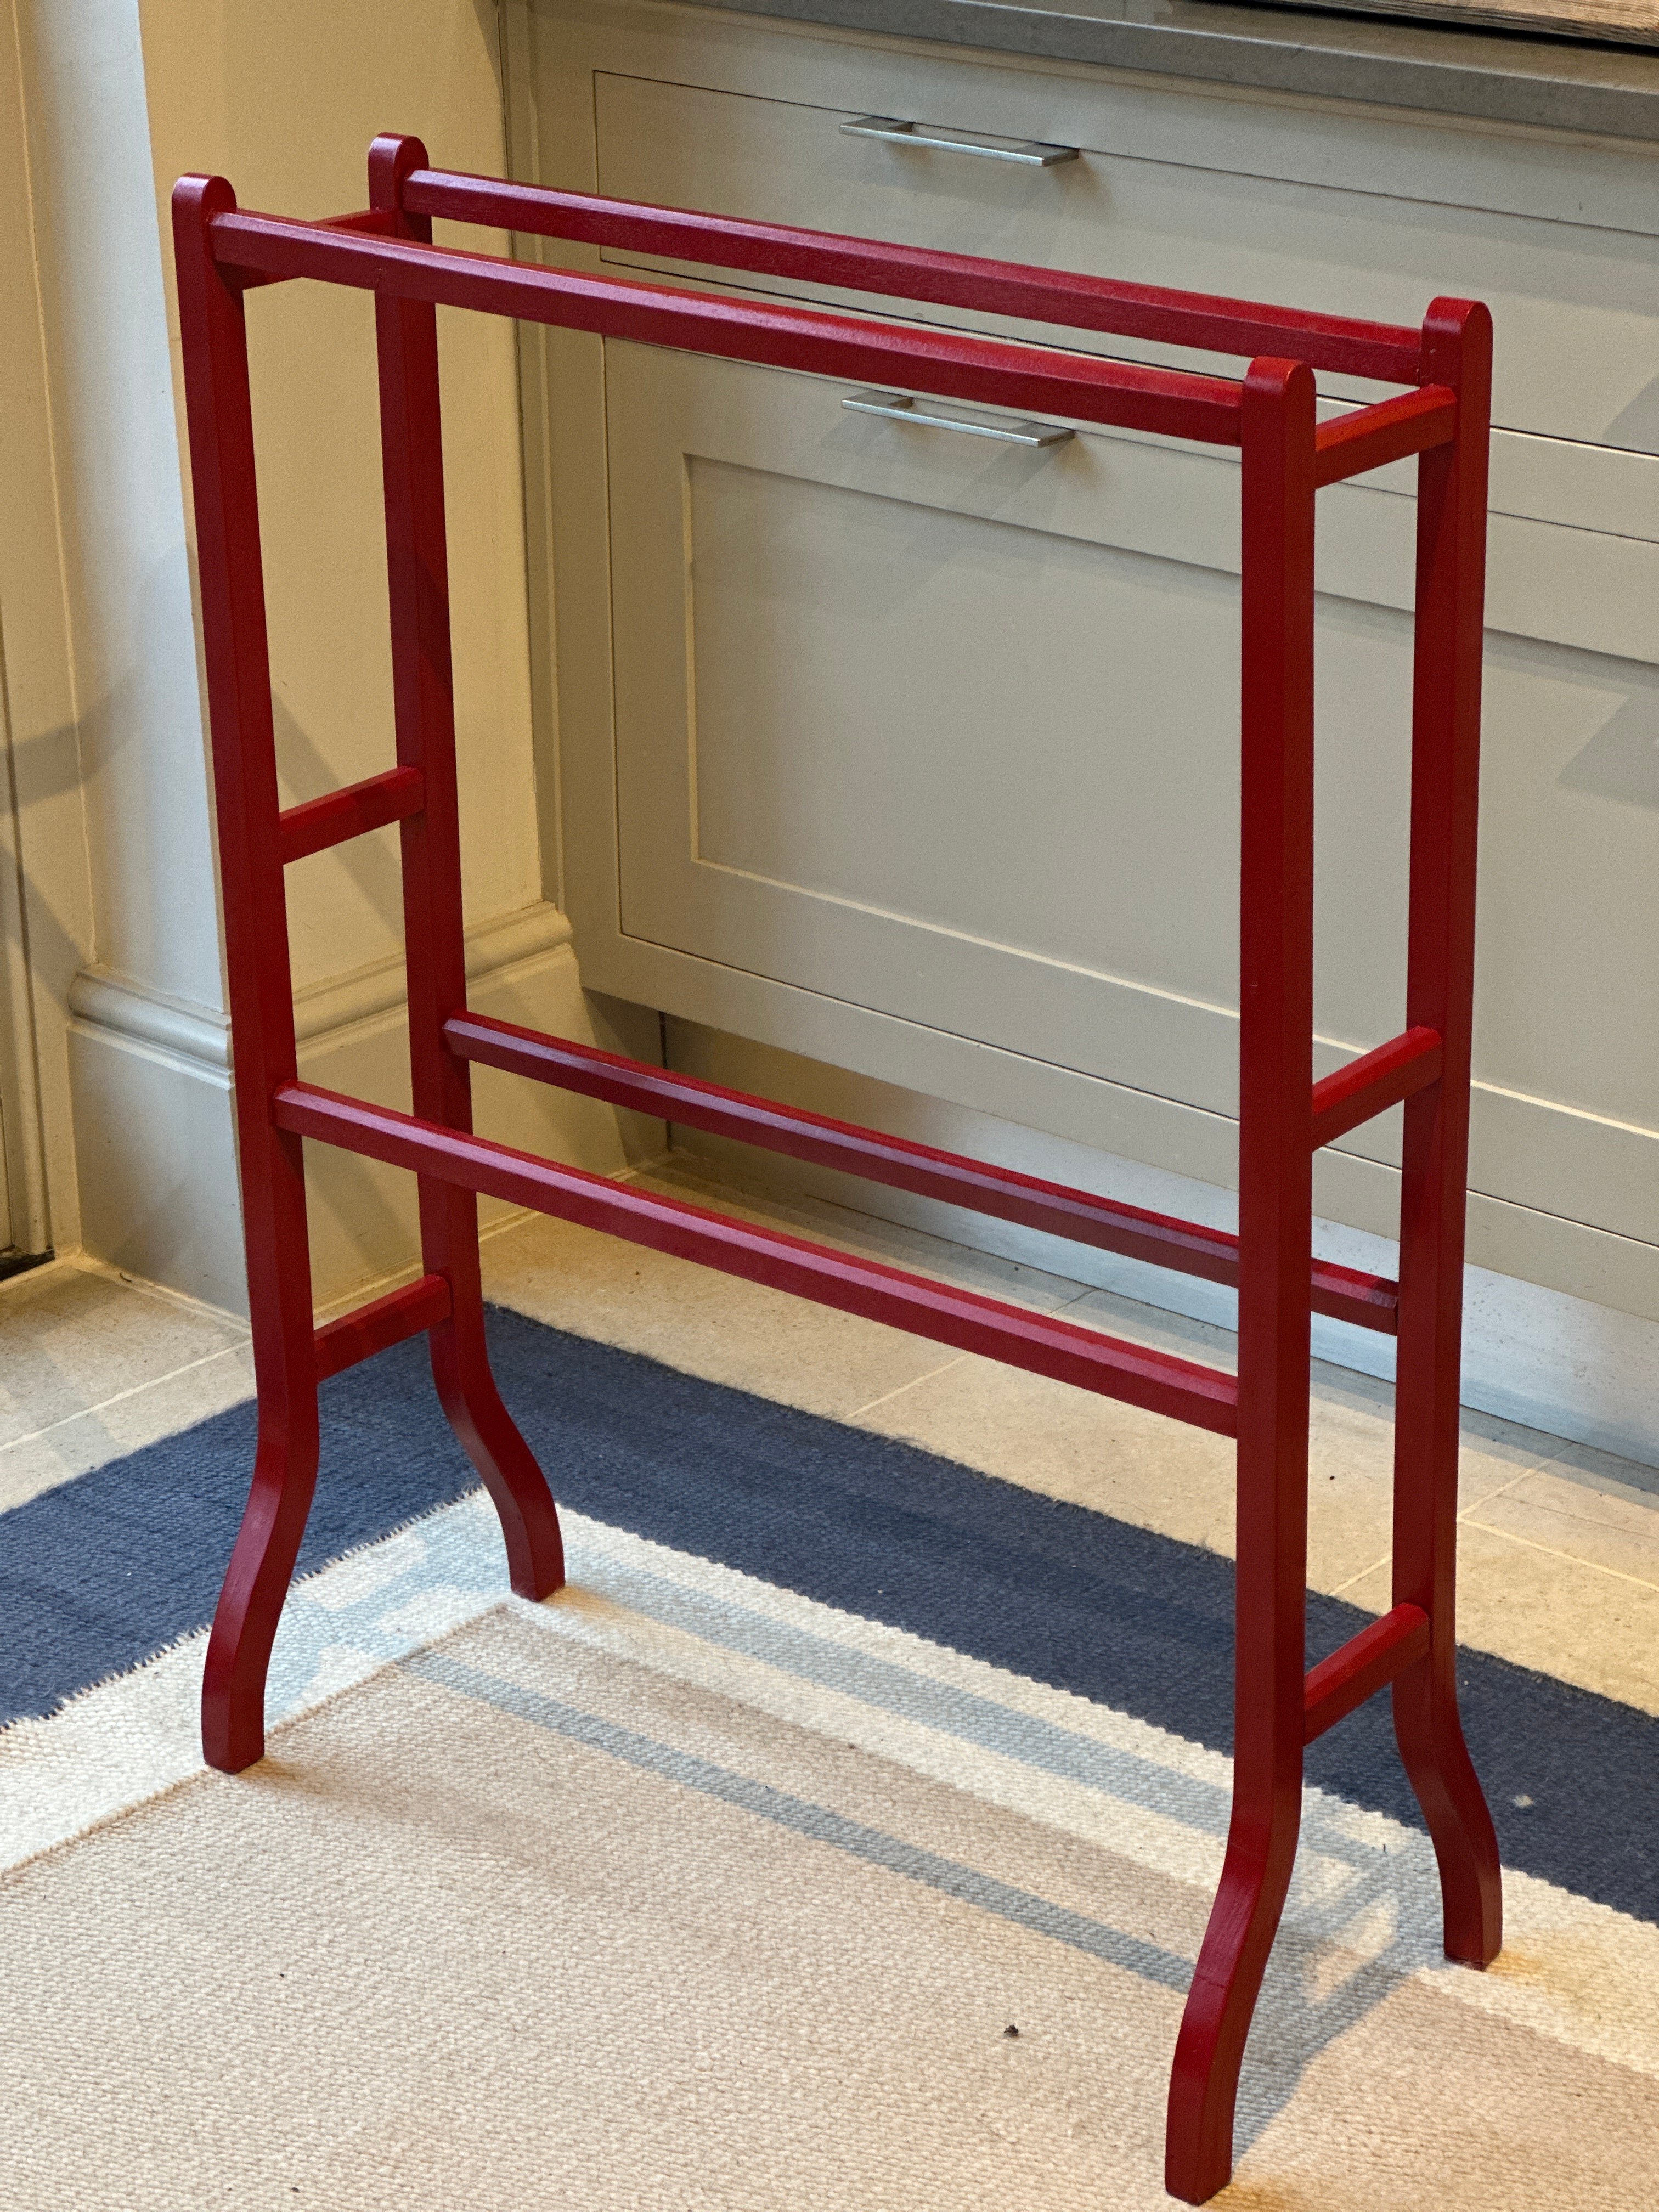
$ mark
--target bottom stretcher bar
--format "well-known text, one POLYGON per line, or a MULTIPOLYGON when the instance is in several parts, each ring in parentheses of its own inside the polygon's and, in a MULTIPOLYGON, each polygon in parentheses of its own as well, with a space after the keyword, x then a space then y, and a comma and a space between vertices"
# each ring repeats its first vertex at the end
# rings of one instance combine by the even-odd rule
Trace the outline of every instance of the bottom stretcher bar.
POLYGON ((295 1133, 600 1231, 1111 1397, 1231 1437, 1237 1434, 1237 1381, 1224 1372, 757 1225, 745 1224, 387 1109, 295 1081, 278 1087, 271 1105, 276 1125, 295 1133))

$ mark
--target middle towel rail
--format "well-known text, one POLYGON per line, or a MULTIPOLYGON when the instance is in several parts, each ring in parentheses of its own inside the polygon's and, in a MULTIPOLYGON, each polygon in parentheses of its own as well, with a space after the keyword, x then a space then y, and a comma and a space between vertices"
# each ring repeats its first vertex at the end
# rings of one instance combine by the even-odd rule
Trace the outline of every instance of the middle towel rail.
MULTIPOLYGON (((444 1025, 445 1042, 457 1056, 627 1108, 1092 1247, 1232 1287, 1237 1284, 1238 1239, 1228 1231, 1164 1215, 736 1091, 468 1012, 452 1016, 444 1025)), ((1312 1268, 1312 1305, 1323 1315, 1385 1334, 1396 1329, 1397 1285, 1389 1279, 1315 1259, 1312 1268)))

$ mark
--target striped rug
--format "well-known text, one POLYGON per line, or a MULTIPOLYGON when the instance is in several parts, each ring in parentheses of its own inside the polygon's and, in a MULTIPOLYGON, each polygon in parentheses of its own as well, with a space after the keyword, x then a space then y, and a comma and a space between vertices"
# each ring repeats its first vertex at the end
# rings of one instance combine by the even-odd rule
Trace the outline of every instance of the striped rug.
MULTIPOLYGON (((232 1412, 1 1516, 0 2011, 8 2090, 0 2203, 22 2208, 328 2207, 1129 2208, 1161 2205, 1161 2112, 1176 2025, 1219 1863, 1227 1808, 1227 1562, 930 1456, 501 1313, 491 1322, 499 1376, 565 1507, 570 1586, 539 1607, 506 1596, 499 1531, 431 1407, 413 1346, 331 1384, 314 1545, 278 1640, 270 1757, 236 1779, 200 1768, 194 1716, 206 1614, 246 1478, 252 1409, 232 1412)), ((1659 2197, 1659 1724, 1627 1708, 1472 1654, 1464 1697, 1505 1849, 1509 1944, 1484 1976, 1440 1959, 1433 1859, 1395 1775, 1382 1705, 1319 1746, 1295 1888, 1244 2069, 1233 2207, 1650 2208, 1659 2197)), ((1310 1617, 1315 1653, 1348 1633, 1350 1608, 1319 1600, 1310 1617)))

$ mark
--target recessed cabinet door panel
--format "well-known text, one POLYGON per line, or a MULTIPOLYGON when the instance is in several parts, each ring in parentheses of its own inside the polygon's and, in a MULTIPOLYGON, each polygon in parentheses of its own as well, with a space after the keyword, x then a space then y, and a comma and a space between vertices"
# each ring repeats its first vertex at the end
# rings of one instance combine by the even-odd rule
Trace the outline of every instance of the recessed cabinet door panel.
MULTIPOLYGON (((1091 431, 1041 453, 846 412, 842 385, 612 343, 605 349, 621 936, 1214 1113, 1235 1110, 1237 1041, 1238 474, 1236 457, 1091 431)), ((1647 1158, 1659 1073, 1659 1021, 1649 943, 1627 927, 1659 865, 1654 670, 1567 643, 1488 637, 1473 1184, 1495 1198, 1659 1239, 1659 1183, 1647 1158)), ((1316 1072, 1395 1033, 1403 1024, 1410 656, 1411 502, 1385 491, 1322 494, 1317 642, 1316 1072)), ((1391 1158, 1397 1115, 1345 1139, 1345 1150, 1391 1158)), ((1550 555, 1566 562, 1588 534, 1555 529, 1550 555)))
MULTIPOLYGON (((1227 459, 1089 434, 1039 453, 846 413, 838 385, 612 345, 608 367, 622 930, 626 934, 1054 1063, 1230 1112, 1236 1094, 1237 915, 1237 467, 1227 459)), ((1396 1028, 1404 933, 1401 880, 1409 674, 1400 617, 1368 610, 1330 635, 1364 738, 1332 753, 1321 789, 1347 890, 1368 889, 1363 927, 1332 927, 1322 974, 1339 1036, 1396 1028)))
MULTIPOLYGON (((801 104, 601 73, 594 77, 600 188, 606 194, 1101 274, 1112 277, 1416 325, 1435 295, 1474 295, 1491 304, 1496 322, 1494 422, 1510 428, 1659 454, 1659 238, 1613 229, 1146 158, 1085 147, 1079 159, 1045 170, 844 135, 841 113, 801 104)), ((1117 354, 1200 365, 1196 357, 1119 339, 1082 339, 1117 354)), ((961 311, 919 307, 918 318, 971 322, 961 311)), ((782 280, 742 276, 746 287, 802 291, 782 280)), ((1326 388, 1364 393, 1366 386, 1326 378, 1326 388)))

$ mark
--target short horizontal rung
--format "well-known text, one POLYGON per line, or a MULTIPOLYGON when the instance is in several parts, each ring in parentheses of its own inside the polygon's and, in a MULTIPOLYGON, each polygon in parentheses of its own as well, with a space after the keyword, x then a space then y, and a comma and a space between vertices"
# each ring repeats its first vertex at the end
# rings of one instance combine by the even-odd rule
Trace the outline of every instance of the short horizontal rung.
POLYGON ((319 1382, 449 1318, 453 1308, 448 1284, 441 1276, 427 1275, 410 1285, 343 1316, 316 1332, 313 1347, 319 1382))
POLYGON ((284 865, 420 812, 424 802, 424 780, 420 769, 404 765, 283 811, 279 817, 281 856, 284 865))
POLYGON ((374 1104, 297 1082, 281 1085, 272 1100, 272 1118, 278 1127, 449 1183, 592 1228, 772 1287, 1230 1436, 1237 1433, 1237 1385, 1231 1375, 997 1300, 696 1207, 374 1104))
POLYGON ((1455 432, 1456 403, 1455 393, 1444 386, 1430 385, 1321 424, 1316 434, 1315 481, 1316 489, 1376 469, 1391 462, 1449 442, 1455 432))
POLYGON ((1314 1085, 1312 1147, 1316 1151, 1440 1079, 1443 1058, 1441 1036, 1431 1028, 1417 1026, 1314 1085))
POLYGON ((1401 1604, 1362 1631, 1306 1674, 1304 1685, 1304 1743, 1310 1743, 1427 1654, 1429 1644, 1428 1615, 1415 1605, 1401 1604))
MULTIPOLYGON (((1078 1243, 1228 1285, 1238 1281, 1238 1239, 1230 1232, 1168 1217, 775 1102, 468 1012, 451 1017, 443 1027, 446 1043, 458 1056, 629 1109, 1078 1243)), ((1316 1261, 1310 1292, 1313 1310, 1382 1333, 1395 1331, 1398 1286, 1389 1279, 1316 1261)))
MULTIPOLYGON (((372 209, 354 211, 323 220, 319 227, 329 230, 369 236, 389 236, 397 234, 398 216, 394 210, 372 209)), ((286 280, 272 274, 244 272, 239 279, 239 289, 248 290, 286 280)))

